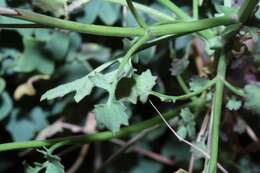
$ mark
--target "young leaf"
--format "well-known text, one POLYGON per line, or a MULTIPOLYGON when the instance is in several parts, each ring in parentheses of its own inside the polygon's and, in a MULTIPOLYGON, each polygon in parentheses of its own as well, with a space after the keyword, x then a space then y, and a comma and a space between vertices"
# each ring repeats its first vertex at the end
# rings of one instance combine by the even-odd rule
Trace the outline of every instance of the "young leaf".
POLYGON ((51 161, 53 162, 47 161, 46 163, 45 161, 46 169, 45 173, 63 173, 65 172, 64 169, 63 165, 59 162, 57 161, 51 161))
POLYGON ((209 80, 207 78, 203 77, 195 77, 193 78, 192 78, 189 84, 190 85, 190 89, 193 91, 197 91, 204 87, 204 86, 208 84, 209 80))
POLYGON ((187 128, 184 126, 180 126, 177 131, 178 136, 179 134, 184 140, 187 136, 187 132, 188 134, 187 128))
POLYGON ((250 85, 246 85, 244 89, 246 95, 245 96, 245 102, 244 106, 245 108, 254 112, 258 114, 260 114, 260 104, 259 100, 260 96, 260 87, 254 84, 248 84, 250 85))
POLYGON ((181 110, 180 116, 181 116, 183 121, 180 122, 179 125, 180 123, 180 128, 185 128, 186 132, 186 136, 187 134, 190 138, 194 138, 196 134, 195 123, 194 119, 194 115, 192 113, 189 108, 185 108, 181 110))
POLYGON ((93 111, 95 114, 96 119, 97 123, 103 125, 113 132, 117 132, 120 128, 121 125, 128 125, 128 116, 126 113, 126 107, 121 103, 117 101, 114 102, 105 104, 103 104, 95 105, 95 107, 93 111))
POLYGON ((142 103, 143 101, 143 103, 147 101, 147 98, 152 89, 156 83, 156 77, 152 75, 150 70, 148 70, 139 75, 135 74, 134 76, 133 74, 133 80, 128 85, 123 87, 122 90, 129 90, 125 88, 131 87, 129 92, 128 95, 124 96, 123 100, 126 100, 131 102, 134 104, 136 104, 138 97, 142 103))
POLYGON ((238 100, 234 97, 231 97, 228 101, 227 105, 226 103, 226 108, 227 108, 232 111, 234 110, 235 111, 237 110, 241 107, 241 103, 242 104, 240 100, 238 100))
POLYGON ((193 115, 190 110, 189 108, 184 108, 183 110, 182 108, 180 115, 185 123, 189 123, 193 121, 193 115))

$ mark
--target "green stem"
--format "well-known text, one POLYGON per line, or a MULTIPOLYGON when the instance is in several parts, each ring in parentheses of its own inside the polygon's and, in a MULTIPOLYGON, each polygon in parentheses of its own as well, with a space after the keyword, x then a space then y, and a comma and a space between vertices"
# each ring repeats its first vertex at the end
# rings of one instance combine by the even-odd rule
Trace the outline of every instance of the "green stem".
POLYGON ((243 90, 234 86, 227 81, 225 79, 224 84, 230 91, 231 91, 235 94, 242 97, 245 97, 245 94, 243 90))
MULTIPOLYGON (((0 13, 2 15, 6 15, 6 16, 20 19, 33 22, 47 26, 56 28, 65 29, 78 32, 106 36, 126 37, 135 36, 143 36, 146 32, 143 28, 121 27, 106 26, 89 24, 85 24, 56 18, 40 14, 25 10, 19 9, 8 9, 9 11, 13 11, 14 14, 6 14, 0 13)), ((199 31, 218 26, 224 25, 228 25, 233 24, 238 22, 231 16, 225 16, 223 17, 219 17, 188 22, 181 22, 173 24, 168 24, 157 26, 149 26, 148 31, 154 36, 158 36, 174 34, 181 34, 199 31)))
POLYGON ((176 78, 183 91, 187 94, 191 93, 189 89, 181 75, 177 75, 176 78))
POLYGON ((222 51, 220 56, 218 66, 216 80, 216 86, 213 103, 212 110, 212 117, 211 135, 210 133, 211 137, 210 146, 211 156, 209 164, 209 173, 215 173, 216 171, 217 162, 218 156, 218 152, 219 132, 219 128, 221 116, 222 106, 222 100, 224 87, 224 83, 226 72, 226 62, 225 58, 224 51, 222 51))
MULTIPOLYGON (((193 97, 200 94, 211 87, 212 86, 216 83, 216 79, 211 80, 206 86, 205 86, 198 90, 197 91, 191 92, 187 94, 179 96, 175 96, 165 95, 158 92, 152 91, 150 94, 155 96, 159 98, 163 101, 170 101, 174 102, 178 100, 185 100, 193 97)), ((195 100, 199 99, 197 98, 198 99, 193 99, 195 100)))
MULTIPOLYGON (((114 133, 110 131, 101 132, 93 134, 87 135, 72 136, 60 138, 44 140, 37 140, 21 142, 14 142, 2 144, 0 144, 0 152, 4 151, 21 149, 30 148, 34 148, 51 146, 61 142, 65 145, 69 145, 83 143, 97 141, 105 141, 114 138, 126 136, 132 133, 138 132, 143 130, 154 126, 157 124, 162 124, 163 122, 161 118, 157 116, 155 117, 150 119, 136 124, 128 127, 122 128, 118 132, 114 133)), ((172 118, 177 115, 178 112, 184 107, 189 107, 193 108, 199 106, 204 105, 204 101, 199 102, 197 101, 193 101, 189 103, 172 110, 165 113, 164 116, 167 120, 172 118)))
POLYGON ((194 32, 200 31, 215 27, 223 25, 229 25, 237 23, 237 20, 232 16, 224 16, 220 17, 217 17, 208 19, 204 19, 193 21, 182 22, 173 24, 166 24, 157 26, 153 26, 149 27, 149 29, 154 36, 168 35, 173 34, 180 34, 194 32))
POLYGON ((135 19, 139 26, 145 29, 146 27, 147 29, 147 25, 146 24, 138 13, 132 2, 132 0, 126 0, 127 4, 135 19))

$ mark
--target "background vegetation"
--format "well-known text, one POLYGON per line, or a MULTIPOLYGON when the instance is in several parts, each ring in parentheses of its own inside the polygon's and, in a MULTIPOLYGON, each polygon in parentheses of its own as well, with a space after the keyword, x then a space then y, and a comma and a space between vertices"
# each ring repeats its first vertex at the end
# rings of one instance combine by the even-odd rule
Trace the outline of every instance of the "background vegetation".
POLYGON ((0 8, 0 14, 24 19, 27 21, 1 16, 0 20, 0 93, 0 133, 1 137, 0 152, 0 172, 70 172, 125 172, 129 173, 149 172, 153 173, 182 171, 199 172, 216 172, 217 166, 215 162, 219 162, 219 171, 254 173, 260 172, 260 144, 259 139, 260 89, 259 78, 260 52, 259 25, 260 11, 256 5, 259 1, 247 0, 173 1, 177 6, 166 0, 150 1, 146 0, 138 1, 131 8, 131 1, 109 0, 35 0, 28 1, 8 0, 0 0, 0 6, 9 8, 0 8), (58 20, 46 25, 46 18, 27 11, 33 11, 58 18, 89 24, 138 28, 129 32, 108 28, 101 30, 95 28, 85 33, 83 26, 71 25, 61 26, 58 20), (163 114, 177 134, 173 134, 158 115, 163 114), (11 8, 17 8, 18 15, 13 15, 11 8), (174 27, 159 30, 168 24, 174 27), (211 159, 206 155, 211 152, 211 159), (196 22, 187 25, 191 20, 196 22), (199 21, 205 18, 212 19, 199 21))

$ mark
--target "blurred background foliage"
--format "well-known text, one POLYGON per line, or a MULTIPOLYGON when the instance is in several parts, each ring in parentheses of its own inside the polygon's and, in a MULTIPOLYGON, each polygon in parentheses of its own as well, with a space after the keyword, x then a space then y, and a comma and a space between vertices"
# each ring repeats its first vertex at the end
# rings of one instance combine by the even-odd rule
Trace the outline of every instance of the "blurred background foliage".
MULTIPOLYGON (((12 29, 0 31, 0 127, 1 143, 13 141, 23 141, 80 134, 84 133, 75 127, 85 127, 86 119, 92 110, 94 104, 100 103, 104 100, 105 94, 102 90, 96 90, 89 96, 76 105, 71 95, 52 101, 39 102, 41 95, 48 90, 60 84, 72 81, 84 76, 99 65, 110 60, 117 58, 128 49, 131 40, 117 38, 89 35, 53 29, 12 29), (62 122, 62 126, 57 126, 58 122, 62 122), (45 131, 51 127, 51 131, 45 131)), ((145 71, 148 67, 157 78, 157 90, 167 93, 181 94, 182 91, 174 76, 182 74, 186 82, 191 84, 191 88, 196 89, 196 82, 191 82, 196 76, 211 76, 212 72, 210 57, 205 50, 205 46, 194 34, 171 40, 138 53, 133 59, 138 62, 135 66, 139 71, 145 71)), ((251 173, 260 172, 260 144, 259 139, 252 139, 248 133, 248 127, 259 136, 260 128, 259 115, 239 108, 242 103, 227 92, 225 96, 227 109, 223 111, 220 137, 221 147, 219 155, 221 163, 232 172, 251 173)), ((106 167, 104 171, 108 173, 115 172, 139 173, 144 172, 156 173, 163 172, 172 172, 182 168, 187 169, 191 155, 189 147, 181 143, 167 130, 165 126, 161 126, 144 137, 135 146, 146 151, 150 154, 156 154, 171 161, 165 162, 152 159, 138 152, 132 152, 131 150, 106 167)), ((51 15, 84 23, 90 23, 120 26, 136 26, 136 22, 128 10, 117 4, 101 0, 91 0, 78 10, 71 11, 67 10, 71 2, 67 0, 55 1, 51 5, 39 0, 0 0, 0 5, 33 10, 51 15)), ((258 36, 259 32, 256 28, 250 27, 243 29, 239 42, 245 44, 251 53, 237 52, 228 72, 228 79, 237 85, 242 87, 247 83, 259 81, 260 49, 260 40, 258 36)), ((22 163, 25 159, 30 163, 42 160, 39 153, 34 150, 3 152, 0 157, 0 172, 23 172, 24 168, 22 163)), ((90 172, 119 148, 116 144, 112 142, 92 143, 82 163, 77 172, 90 172)), ((208 114, 208 110, 201 111, 200 116, 196 116, 187 109, 181 112, 177 119, 172 120, 180 135, 190 140, 194 140, 202 122, 204 116, 208 114), (196 117, 196 124, 194 119, 189 117, 196 117)), ((130 124, 150 118, 156 115, 150 104, 139 103, 135 106, 127 105, 130 117, 130 124)), ((78 146, 65 147, 60 151, 61 162, 67 170, 74 163, 82 149, 78 146)), ((206 17, 217 12, 221 15, 225 8, 221 0, 204 1, 200 9, 200 17, 206 17)), ((141 2, 166 14, 170 17, 174 17, 171 12, 154 1, 142 0, 141 2)), ((162 112, 172 109, 182 103, 161 103, 158 99, 153 99, 157 106, 162 112)), ((191 14, 192 1, 179 1, 175 2, 189 14, 191 14)), ((12 19, 0 16, 0 23, 21 23, 20 20, 12 19)), ((140 13, 148 24, 153 24, 156 20, 144 13, 140 13)), ((194 172, 199 172, 203 166, 202 160, 197 160, 194 166, 194 172)), ((228 0, 224 3, 235 3, 231 6, 235 6, 241 2, 228 0)), ((131 139, 131 135, 122 140, 131 139)), ((260 17, 259 9, 256 16, 260 17)), ((203 78, 200 78, 199 82, 203 82, 203 78)), ((210 92, 207 98, 211 99, 210 92)))

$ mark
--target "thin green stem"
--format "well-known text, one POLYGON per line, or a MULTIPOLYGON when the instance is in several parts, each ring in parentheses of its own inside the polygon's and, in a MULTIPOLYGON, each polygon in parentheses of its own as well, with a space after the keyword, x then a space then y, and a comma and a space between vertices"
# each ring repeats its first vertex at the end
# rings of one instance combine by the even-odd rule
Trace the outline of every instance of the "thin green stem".
MULTIPOLYGON (((184 95, 178 96, 173 96, 162 94, 158 92, 152 91, 150 94, 155 96, 161 99, 161 101, 169 101, 174 102, 178 100, 185 100, 193 97, 200 94, 211 87, 212 86, 216 83, 216 79, 212 79, 214 80, 211 80, 208 84, 196 91, 192 92, 189 93, 184 95)), ((195 100, 195 101, 199 98, 197 98, 193 100, 195 100)))
POLYGON ((135 19, 139 26, 145 29, 147 28, 147 26, 143 19, 141 17, 138 13, 132 2, 132 0, 126 0, 127 4, 135 19))
MULTIPOLYGON (((156 20, 160 21, 164 20, 165 21, 170 21, 174 20, 174 17, 168 15, 157 10, 147 6, 141 4, 136 2, 133 2, 133 4, 136 8, 137 9, 149 15, 149 17, 150 17, 156 20)), ((127 6, 126 0, 105 0, 103 1, 108 1, 114 3, 120 4, 126 6, 127 6)))
POLYGON ((242 5, 241 6, 238 14, 239 20, 241 23, 245 23, 250 16, 252 15, 253 11, 257 4, 258 4, 259 0, 244 0, 242 5))
POLYGON ((213 103, 212 110, 212 117, 211 135, 210 133, 211 137, 210 146, 211 156, 209 164, 209 173, 215 173, 216 171, 217 162, 218 156, 218 152, 219 132, 219 128, 221 116, 222 106, 222 100, 224 87, 224 83, 226 72, 226 68, 227 66, 225 58, 224 51, 222 51, 220 56, 218 66, 216 80, 216 85, 213 103))
POLYGON ((242 97, 245 97, 245 94, 243 90, 232 85, 232 84, 225 80, 224 83, 225 86, 231 91, 235 94, 242 97))
MULTIPOLYGON (((191 20, 191 17, 188 15, 180 8, 171 1, 169 0, 158 0, 159 2, 168 8, 175 14, 180 18, 184 20, 191 20)), ((198 33, 201 37, 207 40, 208 40, 214 37, 214 34, 209 30, 204 30, 206 31, 202 31, 198 33)))
MULTIPOLYGON (((119 132, 113 133, 110 131, 101 132, 93 134, 87 135, 72 136, 60 138, 44 140, 37 140, 21 142, 14 142, 2 144, 0 144, 0 152, 4 151, 31 148, 45 147, 55 145, 55 144, 60 142, 64 142, 63 145, 68 145, 98 141, 105 141, 114 138, 122 137, 128 135, 132 133, 138 132, 143 130, 154 126, 157 124, 162 124, 163 120, 159 117, 157 116, 155 117, 150 119, 125 128, 121 128, 119 132)), ((167 120, 172 118, 177 115, 178 112, 184 107, 189 107, 193 108, 199 106, 204 105, 204 101, 199 101, 201 102, 195 101, 197 102, 193 101, 189 103, 172 110, 165 113, 164 116, 167 120)))

